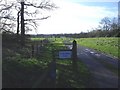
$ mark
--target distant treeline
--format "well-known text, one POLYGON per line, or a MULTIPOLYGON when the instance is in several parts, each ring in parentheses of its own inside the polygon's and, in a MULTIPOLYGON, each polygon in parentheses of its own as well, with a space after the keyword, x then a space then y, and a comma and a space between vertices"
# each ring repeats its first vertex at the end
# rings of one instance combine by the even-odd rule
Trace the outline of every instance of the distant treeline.
POLYGON ((120 30, 118 29, 114 30, 108 30, 110 31, 102 30, 95 30, 85 33, 84 32, 72 34, 44 34, 30 35, 35 38, 35 37, 44 38, 50 38, 54 37, 57 38, 64 37, 77 38, 83 38, 96 37, 120 37, 120 30))
POLYGON ((61 37, 65 37, 78 38, 82 38, 97 37, 120 37, 120 24, 118 22, 118 18, 114 17, 115 18, 104 17, 99 23, 99 24, 98 28, 96 28, 91 31, 85 33, 85 32, 78 33, 72 34, 52 34, 46 35, 42 34, 34 35, 30 35, 33 37, 37 37, 35 36, 43 38, 49 37, 47 38, 54 37, 59 37, 57 38, 61 37))

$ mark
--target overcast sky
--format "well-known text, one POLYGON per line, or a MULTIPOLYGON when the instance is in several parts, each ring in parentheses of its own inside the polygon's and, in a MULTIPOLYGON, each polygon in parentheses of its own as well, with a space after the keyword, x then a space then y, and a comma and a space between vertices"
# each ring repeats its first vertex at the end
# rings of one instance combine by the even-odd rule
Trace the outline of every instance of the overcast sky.
MULTIPOLYGON (((120 0, 104 0, 104 3, 103 0, 49 0, 56 4, 59 8, 56 9, 52 11, 45 12, 45 15, 51 15, 51 17, 45 20, 39 22, 39 25, 37 31, 33 30, 32 32, 29 32, 29 34, 50 34, 67 33, 75 33, 86 32, 92 30, 92 28, 94 28, 98 27, 98 25, 101 19, 107 16, 108 17, 117 17, 118 15, 118 1, 120 0)), ((39 0, 38 0, 36 1, 41 1, 39 0)))

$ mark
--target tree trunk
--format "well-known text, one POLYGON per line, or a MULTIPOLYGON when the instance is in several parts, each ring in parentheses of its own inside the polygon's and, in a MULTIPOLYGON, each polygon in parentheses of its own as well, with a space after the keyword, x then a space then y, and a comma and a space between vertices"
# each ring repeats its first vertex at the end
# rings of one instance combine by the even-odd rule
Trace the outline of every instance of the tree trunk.
POLYGON ((25 29, 24 26, 25 28, 24 19, 24 2, 21 2, 21 45, 24 46, 25 44, 25 29))
POLYGON ((20 10, 17 15, 17 36, 19 33, 19 16, 20 10))

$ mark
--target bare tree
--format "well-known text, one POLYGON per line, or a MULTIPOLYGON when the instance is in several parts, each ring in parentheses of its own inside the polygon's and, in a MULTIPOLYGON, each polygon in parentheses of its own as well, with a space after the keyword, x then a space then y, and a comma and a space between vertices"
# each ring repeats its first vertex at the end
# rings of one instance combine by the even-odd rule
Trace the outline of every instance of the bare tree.
POLYGON ((8 25, 10 29, 16 27, 13 25, 16 25, 15 21, 16 23, 17 21, 17 34, 21 33, 21 43, 24 47, 25 33, 27 31, 35 29, 34 30, 38 29, 37 28, 37 24, 38 26, 37 21, 39 20, 43 20, 48 18, 51 16, 46 15, 48 16, 42 16, 42 11, 45 10, 54 10, 52 9, 57 8, 54 3, 53 3, 48 0, 41 0, 40 2, 37 0, 19 0, 21 1, 16 1, 8 4, 6 1, 5 3, 0 5, 2 8, 1 10, 0 8, 1 13, 0 11, 1 15, 0 18, 1 18, 0 20, 3 25, 1 26, 0 27, 10 31, 10 30, 5 28, 7 27, 8 25), (41 16, 38 17, 37 14, 38 14, 41 13, 41 16), (12 22, 7 20, 11 20, 14 22, 12 23, 11 23, 12 22), (17 15, 15 17, 15 13, 16 11, 17 15), (9 23, 11 24, 7 23, 7 22, 11 22, 9 23))
POLYGON ((105 17, 98 23, 100 23, 99 27, 103 30, 107 30, 106 31, 110 30, 111 21, 109 17, 105 17))
POLYGON ((1 0, 0 3, 0 32, 3 31, 9 31, 13 30, 13 26, 15 26, 14 22, 15 20, 14 16, 13 18, 10 8, 11 9, 13 5, 12 3, 10 4, 6 4, 8 3, 4 0, 1 0))
POLYGON ((36 18, 36 14, 39 12, 37 11, 42 9, 43 11, 43 9, 48 10, 52 10, 50 9, 56 8, 54 4, 52 3, 49 2, 51 1, 42 0, 44 1, 39 2, 41 3, 35 2, 37 3, 33 2, 35 3, 31 2, 33 3, 29 2, 25 1, 27 2, 22 1, 24 2, 20 2, 21 6, 20 12, 21 14, 20 13, 21 19, 21 44, 24 45, 24 40, 25 30, 25 26, 29 31, 29 27, 26 27, 26 25, 29 25, 34 27, 35 30, 37 26, 36 20, 43 20, 48 18, 49 16, 44 17, 40 18, 36 18), (34 10, 36 11, 31 12, 30 13, 27 9, 31 7, 36 9, 34 10), (24 16, 25 14, 30 17, 32 18, 24 19, 24 16))
MULTIPOLYGON (((17 25, 17 34, 23 33, 24 35, 26 31, 33 30, 33 29, 36 30, 38 25, 37 23, 39 20, 43 20, 48 18, 51 16, 44 16, 42 15, 44 12, 42 11, 49 10, 54 10, 52 9, 57 8, 54 3, 53 3, 48 0, 40 0, 42 1, 34 0, 26 0, 22 3, 21 4, 21 0, 19 0, 12 2, 7 2, 9 1, 6 2, 6 0, 1 0, 2 3, 3 1, 5 2, 5 3, 4 4, 0 4, 0 20, 2 24, 6 21, 7 23, 6 19, 13 20, 13 18, 15 22, 12 24, 16 25, 17 25), (24 29, 22 33, 21 29, 22 30, 20 26, 20 25, 23 25, 24 29), (21 24, 22 18, 24 19, 23 21, 24 25, 22 24, 21 24), (23 10, 23 12, 22 12, 23 14, 21 14, 21 10, 23 10), (41 15, 41 16, 39 15, 39 18, 38 15, 38 14, 42 14, 41 15), (23 18, 24 17, 20 15, 24 15, 25 18, 23 18), (15 13, 17 13, 16 15, 15 17, 15 13), (23 9, 22 8, 23 5, 23 9), (1 14, 2 13, 4 14, 1 14)), ((7 26, 11 24, 6 24, 7 26)), ((3 24, 2 27, 4 26, 3 24)), ((12 26, 14 25, 10 25, 12 26)), ((7 28, 6 30, 8 30, 7 28)))
MULTIPOLYGON (((21 34, 23 33, 24 35, 25 31, 28 31, 32 29, 36 30, 38 25, 37 22, 39 20, 43 20, 49 18, 50 16, 37 17, 37 14, 40 12, 42 12, 42 10, 54 10, 52 9, 57 8, 54 3, 50 3, 52 2, 46 0, 42 0, 42 1, 38 3, 38 1, 36 0, 37 1, 34 0, 34 2, 26 0, 25 2, 20 2, 21 6, 18 11, 19 12, 22 14, 18 14, 18 23, 19 21, 19 17, 21 17, 21 28, 22 28, 21 30, 24 30, 20 32, 22 33, 21 34), (29 10, 29 8, 32 8, 34 10, 29 10), (23 18, 25 20, 23 21, 22 20, 23 18), (25 24, 23 25, 22 23, 23 23, 25 24), (23 29, 22 26, 24 27, 23 29), (25 17, 27 18, 24 18, 25 17), (30 27, 32 28, 29 28, 30 27)), ((19 29, 17 29, 17 34, 19 31, 19 29)), ((19 23, 18 24, 19 26, 19 23)))

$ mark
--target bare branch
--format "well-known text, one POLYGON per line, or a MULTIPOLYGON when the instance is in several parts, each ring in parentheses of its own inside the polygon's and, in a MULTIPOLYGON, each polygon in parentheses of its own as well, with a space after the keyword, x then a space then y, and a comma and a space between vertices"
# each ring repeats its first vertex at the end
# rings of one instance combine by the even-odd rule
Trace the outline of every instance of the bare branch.
POLYGON ((24 11, 25 14, 29 16, 30 16, 34 17, 32 16, 37 14, 37 12, 36 11, 31 13, 27 11, 24 11))
POLYGON ((1 13, 3 10, 7 10, 11 8, 13 5, 12 3, 11 5, 1 9, 0 10, 1 13))
POLYGON ((25 21, 29 21, 36 20, 43 20, 49 18, 51 16, 47 16, 47 17, 40 18, 32 19, 25 19, 25 21))
POLYGON ((7 16, 1 17, 0 15, 0 19, 4 19, 2 18, 7 19, 8 19, 12 21, 16 21, 14 17, 10 17, 9 15, 7 16))
POLYGON ((35 7, 36 8, 45 9, 52 10, 54 8, 58 8, 54 5, 56 4, 51 3, 48 1, 43 1, 38 5, 37 5, 30 3, 24 4, 27 6, 35 7))
POLYGON ((32 26, 35 30, 37 29, 37 25, 33 25, 29 23, 24 23, 27 25, 29 25, 24 27, 26 27, 31 28, 29 27, 28 26, 32 26))

